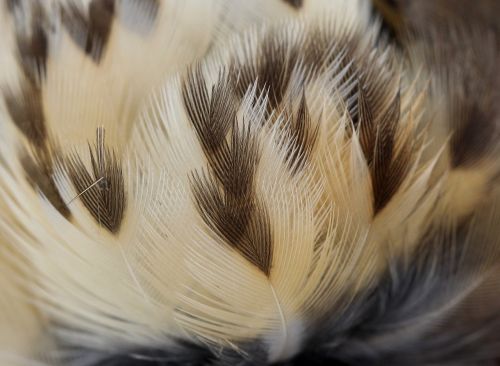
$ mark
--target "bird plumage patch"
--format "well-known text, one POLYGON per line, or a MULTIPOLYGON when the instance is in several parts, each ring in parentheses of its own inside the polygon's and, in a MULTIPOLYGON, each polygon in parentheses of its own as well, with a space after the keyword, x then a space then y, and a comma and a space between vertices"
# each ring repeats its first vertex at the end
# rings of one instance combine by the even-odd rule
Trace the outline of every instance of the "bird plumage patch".
POLYGON ((497 22, 500 10, 496 1, 453 1, 285 0, 3 0, 0 4, 0 283, 0 365, 12 366, 397 365, 496 365, 500 360, 500 31, 497 22))

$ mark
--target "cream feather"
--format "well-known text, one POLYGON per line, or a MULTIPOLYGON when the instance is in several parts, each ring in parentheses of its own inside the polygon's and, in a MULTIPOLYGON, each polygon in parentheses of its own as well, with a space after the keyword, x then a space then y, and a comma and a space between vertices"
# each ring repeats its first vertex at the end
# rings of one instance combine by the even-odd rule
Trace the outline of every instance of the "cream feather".
POLYGON ((457 146, 468 129, 452 119, 464 95, 452 94, 454 84, 467 90, 469 79, 442 70, 440 55, 424 41, 415 38, 407 55, 380 38, 380 21, 372 19, 370 2, 357 0, 253 1, 136 1, 81 0, 68 2, 8 1, 1 12, 0 39, 0 80, 4 85, 0 110, 0 283, 6 290, 0 305, 0 362, 10 365, 201 365, 332 364, 450 364, 463 356, 466 364, 494 359, 500 320, 493 314, 489 329, 478 322, 448 332, 445 327, 470 306, 484 281, 496 291, 494 276, 500 255, 496 225, 499 213, 497 143, 494 139, 486 150, 457 146), (443 91, 444 103, 434 98, 443 91))

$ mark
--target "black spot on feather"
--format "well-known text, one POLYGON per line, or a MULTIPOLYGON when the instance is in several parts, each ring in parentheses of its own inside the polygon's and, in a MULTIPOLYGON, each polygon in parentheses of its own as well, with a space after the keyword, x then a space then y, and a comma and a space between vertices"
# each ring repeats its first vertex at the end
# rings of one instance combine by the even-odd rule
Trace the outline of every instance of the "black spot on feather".
POLYGON ((123 174, 120 162, 114 152, 106 147, 104 141, 104 130, 100 128, 97 131, 97 139, 96 143, 93 147, 89 145, 89 149, 91 166, 91 171, 86 167, 80 156, 74 154, 67 159, 66 163, 70 178, 79 194, 79 198, 97 222, 112 233, 117 233, 120 228, 124 215, 126 204, 125 186, 123 174))
POLYGON ((104 51, 112 29, 115 9, 115 0, 92 0, 89 5, 88 10, 88 16, 86 16, 78 6, 72 3, 62 8, 62 17, 63 23, 68 30, 71 37, 79 47, 97 63, 101 60, 104 51))

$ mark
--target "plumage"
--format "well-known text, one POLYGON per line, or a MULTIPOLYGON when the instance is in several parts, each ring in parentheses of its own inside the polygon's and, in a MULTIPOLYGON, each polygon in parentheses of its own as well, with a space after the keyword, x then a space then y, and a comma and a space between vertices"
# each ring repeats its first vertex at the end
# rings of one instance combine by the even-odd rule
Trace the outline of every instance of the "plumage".
POLYGON ((480 15, 470 28, 456 21, 457 14, 432 17, 428 28, 420 16, 428 7, 394 2, 355 0, 198 0, 176 1, 124 0, 8 1, 0 12, 0 118, 0 284, 5 291, 0 303, 0 363, 10 366, 231 365, 493 365, 500 356, 499 230, 500 210, 498 143, 498 36, 496 27, 488 25, 484 42, 480 43, 480 15))

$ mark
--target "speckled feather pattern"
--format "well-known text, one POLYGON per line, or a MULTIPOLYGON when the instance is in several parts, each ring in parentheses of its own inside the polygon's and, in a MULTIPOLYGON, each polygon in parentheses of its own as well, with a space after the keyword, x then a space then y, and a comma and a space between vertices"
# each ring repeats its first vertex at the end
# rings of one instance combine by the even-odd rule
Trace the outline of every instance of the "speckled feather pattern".
POLYGON ((495 365, 500 359, 500 83, 500 39, 497 4, 488 0, 466 3, 458 10, 451 1, 317 0, 3 0, 0 4, 0 288, 0 364, 7 366, 189 366, 412 365, 495 365))

